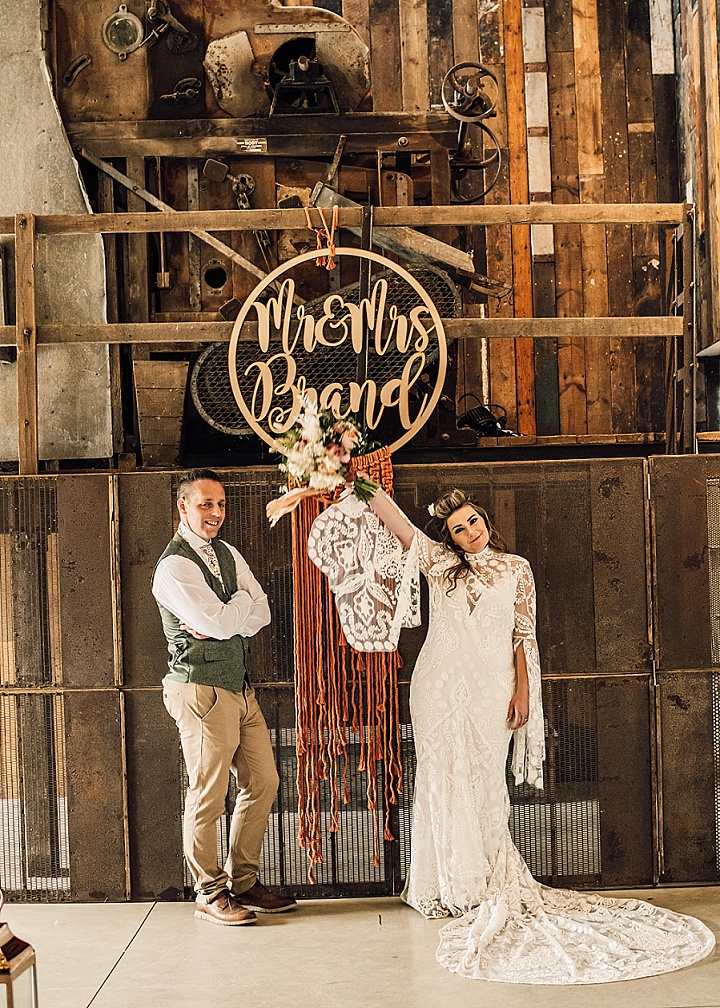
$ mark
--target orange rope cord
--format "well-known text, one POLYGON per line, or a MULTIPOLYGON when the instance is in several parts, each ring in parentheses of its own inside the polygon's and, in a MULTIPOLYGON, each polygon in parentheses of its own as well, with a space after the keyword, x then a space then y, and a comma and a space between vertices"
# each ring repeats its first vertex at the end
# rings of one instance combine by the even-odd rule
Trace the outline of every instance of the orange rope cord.
POLYGON ((318 257, 317 266, 324 266, 328 271, 335 268, 335 258, 336 246, 334 240, 335 232, 337 228, 339 216, 339 209, 336 204, 332 209, 331 225, 329 229, 322 208, 315 207, 319 214, 322 222, 322 228, 314 228, 309 207, 304 207, 308 226, 317 235, 317 251, 327 248, 328 256, 318 257))
MULTIPOLYGON (((347 804, 351 798, 348 782, 348 733, 358 736, 359 750, 358 769, 367 771, 367 802, 373 816, 374 866, 380 866, 377 772, 382 767, 385 816, 384 840, 394 839, 387 823, 388 805, 395 804, 402 789, 402 770, 400 750, 398 671, 403 662, 397 652, 361 653, 349 647, 341 630, 334 601, 326 579, 308 557, 306 547, 312 523, 327 503, 317 498, 306 499, 292 512, 296 713, 298 767, 299 843, 308 853, 310 882, 315 882, 314 867, 323 861, 320 781, 329 782, 331 833, 340 829, 339 801, 347 804)), ((352 460, 351 471, 364 471, 392 495, 392 467, 389 451, 385 448, 352 460)))

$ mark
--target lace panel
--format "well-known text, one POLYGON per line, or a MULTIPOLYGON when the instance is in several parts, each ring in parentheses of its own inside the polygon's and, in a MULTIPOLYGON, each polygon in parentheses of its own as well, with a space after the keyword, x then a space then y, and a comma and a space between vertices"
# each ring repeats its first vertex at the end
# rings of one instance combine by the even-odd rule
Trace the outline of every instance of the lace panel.
POLYGON ((405 550, 399 540, 380 521, 371 509, 353 496, 348 496, 322 512, 313 524, 308 541, 308 555, 327 577, 335 598, 340 622, 348 643, 358 651, 396 651, 401 627, 420 625, 420 601, 417 547, 414 541, 410 550, 405 550))

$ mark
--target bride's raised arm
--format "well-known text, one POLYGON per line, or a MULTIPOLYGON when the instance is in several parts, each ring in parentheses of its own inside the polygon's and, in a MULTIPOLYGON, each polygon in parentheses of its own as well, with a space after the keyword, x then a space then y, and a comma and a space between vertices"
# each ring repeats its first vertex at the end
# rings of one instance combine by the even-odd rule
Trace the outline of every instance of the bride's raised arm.
POLYGON ((383 489, 379 488, 375 494, 368 502, 369 506, 386 527, 394 534, 406 549, 410 548, 417 531, 404 514, 383 489))

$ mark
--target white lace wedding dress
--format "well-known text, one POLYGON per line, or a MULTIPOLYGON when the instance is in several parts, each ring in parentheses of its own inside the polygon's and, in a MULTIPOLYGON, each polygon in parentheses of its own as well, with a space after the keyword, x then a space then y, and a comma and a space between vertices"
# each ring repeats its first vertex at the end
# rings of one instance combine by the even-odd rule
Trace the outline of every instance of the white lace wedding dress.
MULTIPOLYGON (((448 594, 445 572, 457 562, 454 554, 418 531, 415 542, 419 563, 430 588, 430 617, 428 635, 413 672, 410 703, 417 762, 413 808, 410 872, 402 898, 427 918, 456 917, 441 930, 437 959, 449 969, 469 978, 532 984, 587 984, 647 977, 691 965, 714 948, 714 936, 700 921, 636 900, 618 899, 544 887, 533 878, 511 839, 508 828, 509 804, 504 771, 511 734, 506 719, 514 684, 514 647, 524 648, 530 684, 531 706, 528 726, 515 732, 513 770, 516 780, 541 786, 544 750, 539 665, 535 635, 535 595, 531 567, 523 558, 490 550, 468 555, 473 571, 448 594)), ((373 563, 360 563, 351 557, 363 524, 365 540, 379 526, 353 505, 340 503, 324 513, 314 546, 315 562, 330 575, 333 589, 348 600, 341 571, 365 571, 364 602, 374 594, 366 585, 376 577, 373 563), (337 563, 339 542, 342 565, 337 563)), ((353 624, 352 606, 346 606, 343 622, 353 624)), ((364 604, 362 622, 372 622, 364 604)))

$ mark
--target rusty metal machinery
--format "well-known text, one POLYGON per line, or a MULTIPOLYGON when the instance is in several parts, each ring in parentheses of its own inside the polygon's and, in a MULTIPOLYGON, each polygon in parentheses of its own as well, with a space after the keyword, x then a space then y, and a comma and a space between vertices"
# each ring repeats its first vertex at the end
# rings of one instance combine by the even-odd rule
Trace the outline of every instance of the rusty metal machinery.
POLYGON ((141 46, 152 44, 164 35, 166 45, 170 52, 179 55, 193 51, 199 44, 199 38, 174 16, 167 0, 147 0, 146 5, 147 26, 144 27, 140 19, 123 4, 105 20, 102 28, 101 37, 106 46, 122 60, 141 46))
POLYGON ((367 47, 350 23, 330 11, 313 7, 281 7, 266 0, 253 0, 242 5, 242 21, 240 29, 209 42, 205 56, 204 66, 219 106, 235 118, 307 111, 347 112, 356 110, 369 92, 369 60, 367 47))

